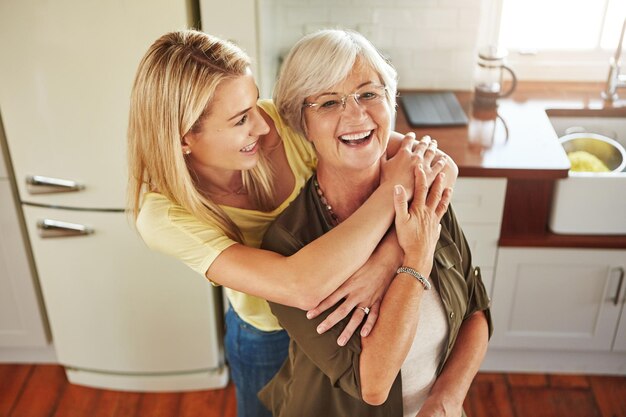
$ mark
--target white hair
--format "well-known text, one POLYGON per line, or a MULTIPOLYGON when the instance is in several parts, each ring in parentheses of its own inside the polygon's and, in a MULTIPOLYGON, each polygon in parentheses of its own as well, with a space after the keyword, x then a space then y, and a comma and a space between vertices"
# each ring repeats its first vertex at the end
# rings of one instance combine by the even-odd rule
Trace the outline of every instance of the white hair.
POLYGON ((346 79, 356 64, 363 64, 370 67, 376 72, 387 89, 387 99, 391 109, 396 109, 397 79, 397 72, 393 67, 371 43, 359 33, 353 31, 336 29, 324 29, 308 35, 299 40, 290 51, 282 65, 273 96, 276 106, 285 122, 293 129, 298 132, 306 135, 306 127, 303 116, 302 106, 306 98, 328 89, 346 79))

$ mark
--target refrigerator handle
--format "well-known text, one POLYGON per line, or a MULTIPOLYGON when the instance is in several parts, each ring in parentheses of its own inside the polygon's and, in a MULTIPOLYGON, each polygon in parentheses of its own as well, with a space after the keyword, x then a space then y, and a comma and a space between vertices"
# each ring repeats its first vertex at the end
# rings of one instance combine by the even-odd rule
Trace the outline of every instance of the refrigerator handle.
POLYGON ((41 238, 45 238, 68 237, 89 235, 94 233, 94 229, 84 225, 48 219, 38 221, 37 225, 38 231, 41 238))
POLYGON ((55 193, 68 192, 83 190, 85 186, 74 181, 42 176, 36 175, 26 176, 27 191, 31 194, 55 193))

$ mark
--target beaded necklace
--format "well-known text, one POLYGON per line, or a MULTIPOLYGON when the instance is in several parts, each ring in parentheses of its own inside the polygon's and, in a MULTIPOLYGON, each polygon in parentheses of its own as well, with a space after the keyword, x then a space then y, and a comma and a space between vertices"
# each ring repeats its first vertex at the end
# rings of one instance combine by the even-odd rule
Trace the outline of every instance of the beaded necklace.
POLYGON ((332 209, 332 206, 330 205, 319 185, 319 184, 316 177, 313 181, 317 193, 320 198, 320 200, 330 217, 331 217, 333 225, 335 226, 339 224, 339 220, 338 218, 332 209))

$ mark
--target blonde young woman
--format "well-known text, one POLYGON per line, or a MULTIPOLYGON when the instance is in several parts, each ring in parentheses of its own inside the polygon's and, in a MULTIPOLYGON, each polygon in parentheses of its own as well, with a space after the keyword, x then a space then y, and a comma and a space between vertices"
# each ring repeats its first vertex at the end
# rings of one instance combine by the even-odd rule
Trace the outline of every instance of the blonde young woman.
MULTIPOLYGON (((355 334, 344 347, 338 347, 334 340, 341 326, 319 335, 315 328, 330 310, 314 320, 308 320, 303 313, 292 307, 270 302, 273 311, 292 339, 288 359, 273 380, 259 395, 277 417, 375 417, 412 417, 461 416, 463 400, 486 351, 490 326, 488 298, 478 269, 473 266, 468 244, 451 208, 447 209, 451 192, 439 174, 429 192, 423 169, 417 169, 414 201, 408 209, 407 196, 401 185, 396 187, 396 213, 395 230, 402 250, 395 266, 396 274, 383 298, 376 325, 367 339, 355 334)), ((395 70, 364 37, 354 31, 324 30, 307 36, 297 42, 285 59, 274 94, 275 103, 283 117, 294 130, 302 132, 314 144, 318 157, 317 171, 305 185, 301 193, 268 229, 261 246, 288 256, 318 238, 336 230, 363 204, 380 182, 380 158, 385 152, 390 135, 397 85, 395 70)))
MULTIPOLYGON (((409 134, 403 141, 397 155, 383 163, 383 179, 371 198, 340 227, 289 257, 258 249, 267 226, 296 196, 316 165, 316 157, 311 146, 283 123, 271 101, 258 101, 258 90, 251 74, 249 57, 233 44, 197 31, 187 30, 165 34, 151 46, 140 63, 132 91, 128 138, 130 206, 141 236, 151 248, 176 257, 214 283, 223 285, 231 306, 226 316, 226 351, 236 389, 239 417, 268 415, 256 398, 256 393, 276 371, 287 354, 288 338, 269 309, 265 298, 309 311, 331 295, 345 297, 344 312, 324 323, 328 329, 357 306, 375 306, 384 291, 389 270, 384 244, 371 255, 393 220, 392 187, 399 182, 409 188, 412 184, 412 166, 417 160, 412 148, 423 148, 409 134)), ((347 340, 365 314, 357 308, 342 340, 347 340)), ((365 329, 373 326, 376 317, 369 315, 365 329)), ((449 159, 445 169, 455 174, 455 166, 449 159)), ((443 168, 444 162, 433 164, 434 172, 443 168)))

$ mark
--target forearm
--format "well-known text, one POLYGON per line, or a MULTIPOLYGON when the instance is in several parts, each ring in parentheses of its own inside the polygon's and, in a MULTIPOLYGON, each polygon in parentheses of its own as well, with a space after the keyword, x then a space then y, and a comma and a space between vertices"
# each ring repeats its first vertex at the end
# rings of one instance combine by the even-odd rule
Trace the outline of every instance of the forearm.
POLYGON ((460 410, 464 400, 475 376, 478 371, 487 350, 488 340, 488 327, 484 312, 478 311, 464 321, 461 327, 453 349, 441 373, 437 379, 429 395, 429 401, 436 401, 445 410, 460 410))
MULTIPOLYGON (((360 359, 360 374, 363 400, 370 404, 375 405, 384 402, 414 340, 419 318, 419 311, 422 295, 425 290, 422 284, 413 277, 407 274, 398 274, 391 283, 382 303, 377 323, 368 338, 362 338, 362 351, 360 359)), ((421 262, 404 261, 406 265, 410 265, 418 271, 427 268, 421 266, 421 262)))
POLYGON ((386 282, 386 287, 388 287, 395 274, 396 269, 401 266, 404 257, 404 253, 397 240, 397 236, 395 231, 395 227, 392 225, 367 262, 373 267, 378 266, 382 272, 382 273, 376 276, 386 282))
POLYGON ((393 217, 393 196, 390 184, 382 184, 365 203, 346 220, 330 231, 302 248, 298 246, 284 256, 270 251, 252 248, 239 244, 234 245, 223 251, 211 265, 206 274, 207 278, 232 289, 282 304, 307 310, 313 308, 336 289, 367 260, 389 227, 393 217))
POLYGON ((287 259, 294 278, 290 283, 294 285, 299 293, 314 294, 311 309, 334 291, 366 262, 384 236, 393 220, 393 209, 392 190, 387 184, 383 184, 376 190, 364 204, 347 219, 327 233, 312 242, 287 259))

